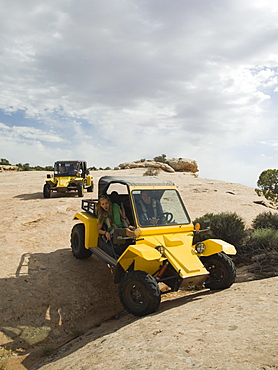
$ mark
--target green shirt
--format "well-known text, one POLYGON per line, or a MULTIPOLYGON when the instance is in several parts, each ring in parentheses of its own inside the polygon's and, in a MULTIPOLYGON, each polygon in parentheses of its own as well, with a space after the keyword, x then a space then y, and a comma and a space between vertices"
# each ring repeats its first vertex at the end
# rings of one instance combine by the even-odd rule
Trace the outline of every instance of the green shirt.
POLYGON ((111 212, 109 211, 106 217, 104 217, 103 221, 99 220, 107 225, 108 229, 108 231, 110 231, 116 228, 122 228, 124 227, 122 223, 120 211, 120 207, 117 203, 113 203, 112 205, 113 219, 113 224, 112 221, 111 212))

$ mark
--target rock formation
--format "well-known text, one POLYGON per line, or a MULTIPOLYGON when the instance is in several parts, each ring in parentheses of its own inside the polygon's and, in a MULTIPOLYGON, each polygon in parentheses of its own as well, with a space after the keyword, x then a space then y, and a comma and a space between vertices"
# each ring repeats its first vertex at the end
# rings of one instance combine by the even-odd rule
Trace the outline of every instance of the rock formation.
POLYGON ((115 170, 122 169, 142 168, 150 168, 159 169, 163 170, 167 172, 175 172, 173 168, 167 164, 166 163, 158 162, 152 160, 148 160, 144 161, 138 160, 139 161, 129 162, 123 163, 114 168, 115 170))
POLYGON ((18 166, 8 165, 2 165, 1 163, 0 168, 0 172, 5 171, 18 171, 18 166))
POLYGON ((180 172, 190 172, 195 173, 199 171, 198 168, 197 162, 194 160, 183 158, 175 158, 171 159, 167 159, 167 162, 175 171, 180 172))
POLYGON ((121 169, 144 168, 151 168, 163 170, 163 171, 172 173, 176 171, 179 172, 190 172, 194 173, 198 172, 198 167, 196 161, 194 160, 182 158, 172 158, 174 159, 167 160, 166 163, 154 161, 155 160, 139 160, 131 162, 127 162, 119 164, 118 166, 113 169, 117 170, 121 169))

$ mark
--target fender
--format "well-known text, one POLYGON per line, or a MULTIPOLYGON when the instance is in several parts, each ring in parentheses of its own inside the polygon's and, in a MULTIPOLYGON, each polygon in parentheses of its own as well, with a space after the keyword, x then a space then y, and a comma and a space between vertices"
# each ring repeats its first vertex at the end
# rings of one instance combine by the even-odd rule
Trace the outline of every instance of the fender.
POLYGON ((88 186, 92 186, 92 176, 88 175, 86 178, 86 185, 88 186))
POLYGON ((134 270, 141 270, 146 272, 152 275, 159 270, 162 263, 165 258, 161 256, 160 252, 153 248, 145 244, 141 244, 137 246, 133 245, 129 246, 125 251, 119 258, 118 262, 126 272, 130 266, 134 263, 134 270))
POLYGON ((47 183, 51 186, 58 184, 57 183, 57 181, 52 177, 50 178, 48 178, 44 181, 47 183))
POLYGON ((201 256, 208 256, 221 252, 227 253, 225 254, 229 255, 235 255, 237 252, 235 247, 231 244, 224 241, 220 239, 208 239, 202 242, 206 245, 206 248, 204 252, 198 255, 201 256))
POLYGON ((77 219, 84 223, 85 229, 85 248, 88 249, 93 247, 97 247, 98 243, 98 237, 97 222, 97 218, 87 212, 79 212, 74 215, 73 220, 77 219))

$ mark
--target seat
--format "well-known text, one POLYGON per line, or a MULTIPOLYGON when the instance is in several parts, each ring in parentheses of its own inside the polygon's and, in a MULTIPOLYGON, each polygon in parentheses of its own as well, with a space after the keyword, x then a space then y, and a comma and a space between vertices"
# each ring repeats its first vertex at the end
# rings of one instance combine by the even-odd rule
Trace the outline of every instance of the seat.
POLYGON ((115 191, 113 191, 110 196, 110 199, 112 203, 115 203, 119 205, 122 211, 123 219, 122 217, 122 222, 124 227, 128 227, 128 224, 125 218, 126 218, 126 213, 123 202, 122 202, 120 197, 118 193, 115 191))

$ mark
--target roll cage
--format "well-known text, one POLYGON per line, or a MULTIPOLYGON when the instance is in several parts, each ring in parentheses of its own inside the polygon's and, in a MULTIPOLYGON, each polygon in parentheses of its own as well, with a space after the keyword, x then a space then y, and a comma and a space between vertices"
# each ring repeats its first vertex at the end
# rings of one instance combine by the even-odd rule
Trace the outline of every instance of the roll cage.
POLYGON ((76 176, 80 175, 81 177, 85 178, 86 174, 88 174, 87 164, 85 161, 73 160, 71 161, 58 161, 54 163, 54 175, 55 177, 68 176, 76 176))

